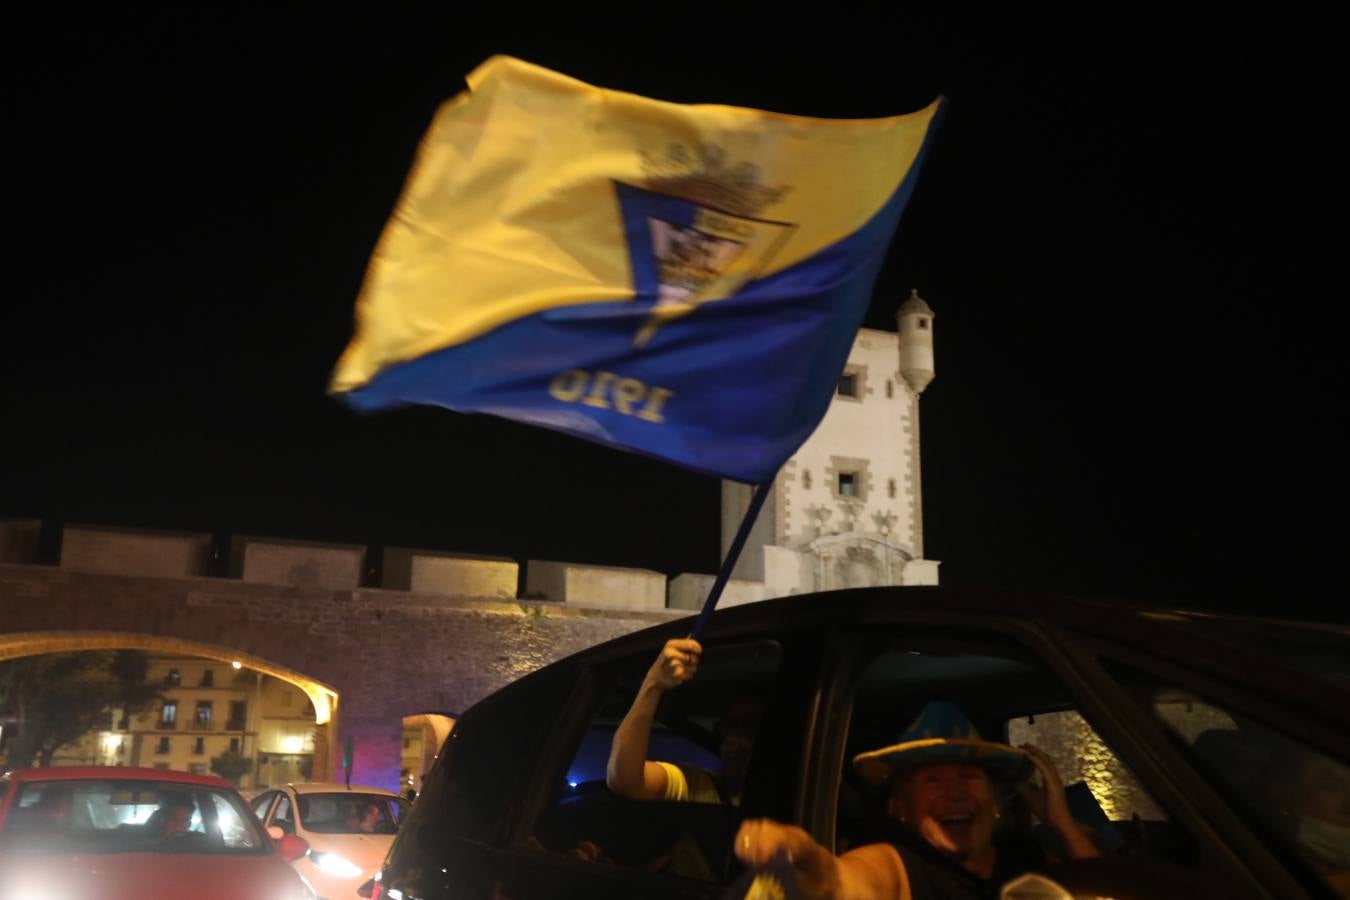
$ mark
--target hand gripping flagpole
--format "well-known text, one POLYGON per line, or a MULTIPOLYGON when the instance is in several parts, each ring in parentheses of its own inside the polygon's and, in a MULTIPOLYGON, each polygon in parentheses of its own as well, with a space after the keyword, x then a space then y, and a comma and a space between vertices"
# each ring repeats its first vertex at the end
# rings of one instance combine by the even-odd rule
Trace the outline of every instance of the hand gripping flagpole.
POLYGON ((757 486, 746 513, 702 609, 691 630, 690 637, 698 641, 706 624, 717 604, 733 569, 738 560, 752 528, 776 479, 776 476, 757 486))

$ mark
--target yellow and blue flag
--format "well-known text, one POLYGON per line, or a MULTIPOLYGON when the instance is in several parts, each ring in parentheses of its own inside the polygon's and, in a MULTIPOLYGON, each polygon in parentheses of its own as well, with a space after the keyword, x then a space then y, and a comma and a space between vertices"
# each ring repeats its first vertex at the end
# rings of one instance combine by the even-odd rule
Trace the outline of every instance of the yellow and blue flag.
POLYGON ((468 90, 440 108, 370 263, 357 307, 357 332, 339 362, 330 387, 361 411, 425 403, 532 423, 742 482, 763 483, 809 438, 828 406, 901 213, 909 197, 940 101, 907 116, 858 120, 816 119, 727 106, 675 104, 599 88, 510 57, 487 60, 468 77, 468 90))

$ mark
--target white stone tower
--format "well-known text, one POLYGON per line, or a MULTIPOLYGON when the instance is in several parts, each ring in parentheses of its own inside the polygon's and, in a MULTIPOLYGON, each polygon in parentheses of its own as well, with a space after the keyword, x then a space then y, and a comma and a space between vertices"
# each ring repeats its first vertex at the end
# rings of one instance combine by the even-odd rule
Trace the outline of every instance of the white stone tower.
MULTIPOLYGON (((933 311, 915 290, 897 310, 898 333, 861 328, 839 380, 830 408, 816 431, 782 468, 733 575, 744 582, 738 594, 747 598, 858 586, 936 584, 938 562, 923 558, 919 447, 919 396, 934 378, 933 311)), ((753 488, 724 481, 722 509, 722 546, 725 553, 746 509, 753 488)))

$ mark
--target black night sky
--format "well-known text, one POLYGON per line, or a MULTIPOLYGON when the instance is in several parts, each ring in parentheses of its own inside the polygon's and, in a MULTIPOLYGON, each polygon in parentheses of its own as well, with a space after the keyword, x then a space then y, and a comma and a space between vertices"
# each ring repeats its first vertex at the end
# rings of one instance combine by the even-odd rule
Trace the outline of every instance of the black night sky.
POLYGON ((709 478, 512 423, 422 408, 361 419, 324 395, 328 374, 351 333, 353 304, 368 258, 435 107, 462 89, 464 74, 493 53, 508 53, 600 85, 682 102, 722 102, 818 116, 873 116, 912 111, 943 92, 951 106, 880 283, 868 324, 884 327, 912 285, 935 307, 938 376, 921 401, 926 545, 948 584, 972 583, 1345 620, 1340 575, 1346 507, 1342 332, 1347 99, 1335 76, 1342 53, 1327 22, 1216 18, 991 20, 915 12, 776 12, 777 27, 711 7, 656 7, 641 20, 506 10, 493 22, 441 7, 424 10, 124 14, 101 21, 71 12, 10 23, 5 43, 9 286, 0 302, 0 516, 398 545, 681 571, 714 571, 718 562, 718 484, 709 478))

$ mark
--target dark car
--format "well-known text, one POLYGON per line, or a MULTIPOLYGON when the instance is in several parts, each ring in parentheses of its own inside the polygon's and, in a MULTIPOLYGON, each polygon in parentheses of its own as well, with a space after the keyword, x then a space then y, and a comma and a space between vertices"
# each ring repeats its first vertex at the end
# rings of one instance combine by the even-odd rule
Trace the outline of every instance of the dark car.
POLYGON ((623 801, 604 787, 610 737, 664 640, 688 633, 688 619, 645 630, 560 661, 482 700, 457 723, 381 871, 374 895, 391 900, 722 897, 745 874, 731 847, 742 819, 766 817, 798 825, 836 853, 874 841, 886 826, 884 799, 857 778, 850 760, 861 751, 890 744, 925 703, 938 698, 959 704, 985 738, 1041 746, 1063 775, 1072 810, 1104 854, 1102 859, 1044 865, 1037 870, 1078 897, 1350 897, 1350 861, 1341 866, 1338 843, 1350 830, 1350 629, 1137 609, 1057 597, 935 588, 885 588, 798 596, 719 611, 704 637, 704 655, 696 679, 664 695, 648 757, 717 771, 721 716, 745 697, 762 711, 740 804, 623 801), (1330 822, 1312 819, 1309 804, 1329 810, 1330 822))

